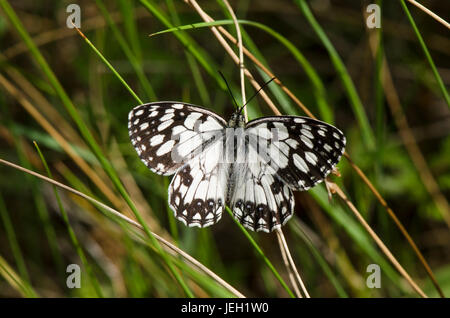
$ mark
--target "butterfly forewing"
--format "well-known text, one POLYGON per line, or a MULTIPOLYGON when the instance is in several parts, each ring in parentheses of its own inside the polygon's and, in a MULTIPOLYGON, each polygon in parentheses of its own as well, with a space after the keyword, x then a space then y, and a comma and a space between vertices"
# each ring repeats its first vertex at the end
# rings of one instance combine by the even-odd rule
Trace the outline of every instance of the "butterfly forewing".
MULTIPOLYGON (((290 187, 295 190, 307 190, 323 180, 337 164, 344 151, 346 140, 342 132, 338 129, 326 123, 306 117, 290 116, 277 116, 275 117, 264 117, 248 122, 246 130, 250 136, 257 136, 258 153, 262 160, 271 166, 279 178, 290 187)), ((255 143, 250 143, 249 147, 255 147, 255 143)))
POLYGON ((154 172, 163 175, 172 175, 191 158, 199 155, 223 133, 226 123, 221 117, 206 109, 188 104, 176 102, 158 102, 138 106, 129 112, 128 125, 130 139, 143 163, 154 172))

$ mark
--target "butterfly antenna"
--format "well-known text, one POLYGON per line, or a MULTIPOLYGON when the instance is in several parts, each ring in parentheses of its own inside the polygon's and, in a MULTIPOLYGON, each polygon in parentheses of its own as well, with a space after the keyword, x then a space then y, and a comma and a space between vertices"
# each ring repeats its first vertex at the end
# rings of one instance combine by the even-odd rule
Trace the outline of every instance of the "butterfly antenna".
POLYGON ((225 77, 221 71, 220 70, 218 71, 221 76, 223 79, 226 85, 230 95, 231 96, 234 103, 236 107, 236 108, 240 108, 239 107, 234 97, 227 81, 225 77))
POLYGON ((255 97, 257 96, 260 91, 264 88, 271 82, 276 78, 274 77, 272 78, 261 86, 247 101, 239 110, 240 113, 244 107, 255 97))

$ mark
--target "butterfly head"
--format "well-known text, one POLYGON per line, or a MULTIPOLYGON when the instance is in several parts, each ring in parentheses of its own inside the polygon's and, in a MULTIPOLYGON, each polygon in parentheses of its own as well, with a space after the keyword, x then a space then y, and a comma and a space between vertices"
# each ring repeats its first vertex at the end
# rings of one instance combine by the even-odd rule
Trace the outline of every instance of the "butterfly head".
POLYGON ((245 126, 245 118, 243 114, 242 113, 242 108, 240 108, 231 115, 231 117, 228 122, 228 126, 232 128, 244 128, 245 126))

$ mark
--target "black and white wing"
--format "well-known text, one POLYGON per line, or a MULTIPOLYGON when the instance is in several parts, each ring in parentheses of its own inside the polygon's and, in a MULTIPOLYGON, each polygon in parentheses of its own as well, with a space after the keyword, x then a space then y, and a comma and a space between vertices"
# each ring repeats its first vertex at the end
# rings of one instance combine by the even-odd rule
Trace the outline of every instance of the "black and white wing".
POLYGON ((234 184, 230 187, 227 204, 230 206, 234 216, 242 225, 251 230, 269 232, 284 225, 293 214, 294 200, 292 190, 278 176, 272 167, 262 162, 251 162, 249 163, 241 163, 235 166, 232 175, 234 184))
POLYGON ((194 157, 177 172, 173 178, 169 187, 169 205, 175 213, 175 217, 188 226, 206 227, 216 223, 220 220, 224 209, 228 175, 228 169, 229 165, 224 163, 222 159, 223 147, 222 139, 217 141, 199 156, 194 157))
POLYGON ((277 116, 273 117, 265 117, 250 121, 245 128, 251 139, 257 137, 258 143, 250 143, 250 147, 258 146, 258 154, 262 161, 270 165, 281 180, 293 189, 302 191, 307 190, 324 180, 326 176, 330 173, 339 161, 345 149, 346 139, 342 132, 335 127, 323 122, 306 117, 292 116, 277 116))
POLYGON ((128 123, 129 134, 131 141, 143 163, 155 173, 165 175, 172 175, 189 160, 202 152, 224 133, 226 122, 218 115, 206 109, 194 105, 177 102, 156 102, 137 106, 129 112, 128 123))
POLYGON ((323 180, 332 170, 339 161, 345 146, 345 137, 338 129, 323 122, 304 117, 286 116, 260 118, 247 123, 244 136, 245 142, 236 142, 238 151, 245 154, 237 158, 231 175, 227 203, 232 209, 234 217, 246 227, 252 230, 270 232, 282 226, 292 216, 294 208, 294 200, 292 190, 307 190, 323 180))

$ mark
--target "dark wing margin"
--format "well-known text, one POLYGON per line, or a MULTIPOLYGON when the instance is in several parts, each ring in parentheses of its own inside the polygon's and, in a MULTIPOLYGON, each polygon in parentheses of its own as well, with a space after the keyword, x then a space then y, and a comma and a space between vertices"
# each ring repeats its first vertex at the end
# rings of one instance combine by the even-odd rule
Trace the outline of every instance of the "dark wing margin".
POLYGON ((345 149, 346 139, 342 132, 335 127, 324 122, 307 117, 293 116, 275 116, 259 118, 248 122, 245 130, 251 138, 256 138, 257 142, 249 143, 250 147, 258 146, 258 155, 268 154, 261 160, 272 167, 281 180, 294 190, 307 190, 324 180, 327 175, 332 171, 339 161, 345 149))
POLYGON ((137 106, 130 111, 128 117, 128 127, 130 139, 141 160, 149 169, 158 174, 165 175, 172 175, 189 160, 202 152, 216 139, 222 135, 226 125, 226 121, 215 113, 199 106, 178 102, 156 102, 137 106))

